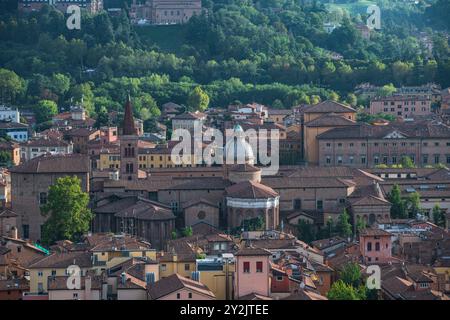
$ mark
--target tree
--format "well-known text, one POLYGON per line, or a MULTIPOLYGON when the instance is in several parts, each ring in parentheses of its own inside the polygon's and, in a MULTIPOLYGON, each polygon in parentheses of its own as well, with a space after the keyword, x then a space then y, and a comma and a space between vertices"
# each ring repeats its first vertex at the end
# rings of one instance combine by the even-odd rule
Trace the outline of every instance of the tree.
POLYGON ((351 93, 349 93, 348 95, 347 93, 346 101, 349 105, 354 106, 356 106, 358 102, 358 100, 355 94, 351 93))
POLYGON ((297 228, 299 234, 298 238, 303 241, 307 243, 311 243, 312 241, 316 240, 314 225, 311 223, 302 219, 300 219, 298 223, 297 228))
POLYGON ((53 101, 49 100, 40 100, 35 108, 36 119, 37 123, 42 123, 51 120, 53 116, 57 114, 58 112, 57 104, 53 101))
POLYGON ((385 85, 378 90, 377 94, 382 97, 390 96, 391 95, 397 91, 396 87, 391 83, 386 85, 385 85))
POLYGON ((52 75, 53 76, 49 79, 49 83, 48 85, 50 90, 61 98, 62 97, 66 94, 70 87, 70 78, 63 74, 57 73, 52 75))
POLYGON ((438 203, 433 207, 432 212, 433 218, 434 224, 435 224, 441 227, 445 228, 446 224, 446 219, 445 214, 441 209, 438 203))
POLYGON ((398 185, 396 184, 395 184, 392 189, 390 193, 388 194, 388 198, 391 203, 391 207, 390 212, 392 218, 402 219, 407 217, 406 208, 405 209, 405 204, 401 197, 401 191, 398 185))
POLYGON ((360 216, 358 216, 356 224, 356 229, 358 233, 362 230, 366 228, 366 223, 364 219, 360 216))
POLYGON ((5 166, 9 166, 11 162, 11 153, 5 150, 1 150, 3 151, 0 151, 0 165, 5 166))
POLYGON ((403 158, 402 156, 401 164, 403 168, 414 168, 416 167, 414 163, 410 157, 408 156, 404 156, 403 158))
POLYGON ((409 217, 411 218, 415 218, 420 211, 420 196, 418 192, 414 192, 412 193, 411 193, 406 201, 406 204, 408 209, 409 217))
POLYGON ((189 227, 185 227, 182 231, 183 236, 185 237, 189 237, 193 235, 193 231, 191 226, 187 226, 189 227))
POLYGON ((345 208, 343 212, 340 216, 339 216, 336 228, 339 235, 344 238, 348 238, 352 236, 352 227, 349 221, 350 221, 350 217, 345 208))
POLYGON ((347 263, 339 274, 339 278, 345 283, 354 287, 355 288, 359 287, 362 283, 362 277, 360 269, 357 263, 347 263))
POLYGON ((43 227, 43 234, 42 239, 45 244, 49 245, 59 240, 78 240, 81 235, 89 230, 91 220, 94 218, 88 206, 89 202, 89 195, 81 189, 81 180, 75 176, 66 176, 57 179, 55 184, 50 186, 48 196, 47 203, 41 206, 41 212, 43 216, 48 218, 43 227))
POLYGON ((97 115, 96 121, 94 125, 95 128, 99 128, 103 126, 108 126, 110 123, 109 117, 107 111, 105 107, 101 107, 97 115))
POLYGON ((327 294, 328 299, 331 300, 360 300, 360 297, 356 291, 353 286, 347 284, 343 281, 341 280, 337 280, 339 281, 334 282, 329 291, 327 294))
POLYGON ((209 104, 210 99, 206 92, 203 91, 200 86, 196 86, 189 96, 187 102, 187 104, 191 110, 195 110, 202 111, 206 110, 209 104))
POLYGON ((335 102, 339 101, 339 97, 340 98, 338 94, 335 92, 331 92, 329 96, 329 99, 333 101, 337 101, 335 102))
POLYGON ((17 95, 23 93, 25 89, 25 81, 14 72, 9 70, 0 68, 0 102, 14 102, 17 95))
POLYGON ((272 107, 275 109, 284 109, 284 106, 281 100, 277 99, 275 99, 272 104, 272 107))

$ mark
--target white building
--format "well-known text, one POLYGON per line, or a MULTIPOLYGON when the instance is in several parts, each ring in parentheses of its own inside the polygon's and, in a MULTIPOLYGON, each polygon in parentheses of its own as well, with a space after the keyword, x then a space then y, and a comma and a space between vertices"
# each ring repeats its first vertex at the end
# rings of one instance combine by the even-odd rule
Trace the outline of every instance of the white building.
POLYGON ((26 142, 21 144, 20 148, 21 156, 21 161, 27 161, 42 155, 47 154, 68 154, 73 153, 73 144, 59 139, 50 138, 46 137, 42 137, 42 138, 30 140, 26 142))
POLYGON ((15 110, 9 107, 4 106, 6 105, 1 105, 0 108, 0 120, 7 121, 15 122, 16 123, 20 123, 20 113, 16 108, 15 110))
POLYGON ((5 135, 7 135, 12 139, 16 141, 23 142, 28 140, 28 125, 25 124, 8 121, 0 121, 0 134, 5 135))

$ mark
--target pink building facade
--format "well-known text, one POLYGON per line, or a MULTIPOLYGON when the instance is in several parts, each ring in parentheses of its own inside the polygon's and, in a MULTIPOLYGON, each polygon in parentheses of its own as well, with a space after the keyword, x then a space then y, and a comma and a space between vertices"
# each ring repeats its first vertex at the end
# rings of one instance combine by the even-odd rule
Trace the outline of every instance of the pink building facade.
POLYGON ((372 99, 370 103, 370 114, 379 114, 377 113, 389 114, 397 117, 408 118, 412 118, 418 115, 427 115, 432 113, 431 105, 432 103, 431 97, 427 96, 415 96, 397 95, 386 97, 380 97, 372 99))
POLYGON ((392 259, 392 247, 391 234, 383 230, 377 229, 366 229, 361 231, 359 239, 360 243, 360 251, 366 264, 384 264, 389 263, 392 259))
POLYGON ((235 298, 238 299, 243 296, 254 293, 265 296, 270 296, 270 286, 271 288, 270 271, 269 258, 272 254, 268 251, 263 249, 253 248, 244 248, 236 253, 235 291, 235 298))

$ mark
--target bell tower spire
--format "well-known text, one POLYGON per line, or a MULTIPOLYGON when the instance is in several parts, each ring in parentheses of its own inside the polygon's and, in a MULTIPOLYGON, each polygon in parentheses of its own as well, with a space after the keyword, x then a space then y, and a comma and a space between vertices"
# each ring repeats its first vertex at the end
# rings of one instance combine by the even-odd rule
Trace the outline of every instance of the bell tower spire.
POLYGON ((138 149, 139 151, 138 145, 139 139, 135 125, 132 108, 130 96, 128 95, 127 101, 125 105, 125 111, 124 115, 122 136, 120 138, 120 149, 121 153, 120 158, 120 175, 122 179, 130 180, 134 180, 138 179, 138 149))
POLYGON ((127 101, 125 105, 124 117, 123 124, 123 135, 137 135, 137 131, 135 125, 135 124, 132 107, 131 102, 130 96, 128 93, 127 101))

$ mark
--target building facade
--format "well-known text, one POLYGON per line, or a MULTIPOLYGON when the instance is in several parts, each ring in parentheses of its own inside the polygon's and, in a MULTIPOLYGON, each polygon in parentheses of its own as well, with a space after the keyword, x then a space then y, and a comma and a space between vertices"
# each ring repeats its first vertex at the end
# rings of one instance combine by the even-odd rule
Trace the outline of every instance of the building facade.
POLYGON ((46 219, 41 215, 40 206, 47 203, 48 190, 51 185, 55 184, 58 178, 66 176, 77 176, 81 181, 81 187, 83 191, 89 192, 89 163, 86 156, 74 154, 69 154, 65 155, 47 155, 35 158, 11 169, 11 196, 12 208, 18 215, 18 226, 20 238, 27 239, 36 241, 41 239, 41 228, 46 219))
POLYGON ((45 154, 69 154, 73 152, 73 144, 59 139, 53 139, 45 137, 41 138, 30 140, 21 144, 20 147, 21 161, 27 161, 45 154))
POLYGON ((413 118, 416 116, 430 115, 432 112, 432 101, 431 96, 407 95, 394 95, 390 96, 384 97, 379 97, 373 98, 370 102, 370 114, 376 114, 380 113, 392 115, 396 117, 409 118, 413 118))
POLYGON ((130 16, 132 23, 139 24, 169 25, 172 24, 182 24, 187 22, 192 16, 201 14, 202 10, 202 5, 200 0, 190 0, 186 1, 174 0, 148 0, 143 4, 133 0, 130 11, 130 16))
POLYGON ((4 106, 0 106, 0 120, 3 121, 9 121, 13 122, 20 123, 20 111, 19 113, 18 109, 15 109, 2 105, 4 106))
POLYGON ((353 127, 337 128, 321 134, 317 136, 319 148, 319 166, 345 166, 365 168, 371 168, 381 164, 388 165, 396 165, 401 163, 403 158, 408 157, 418 166, 445 164, 450 165, 450 127, 440 123, 426 122, 396 122, 386 125, 377 125, 359 124, 353 127))
POLYGON ((70 5, 76 5, 81 8, 85 9, 91 13, 95 13, 100 12, 103 8, 103 0, 78 0, 74 1, 68 0, 18 0, 18 10, 22 12, 28 12, 39 11, 45 5, 53 5, 56 9, 66 13, 67 9, 70 5))

